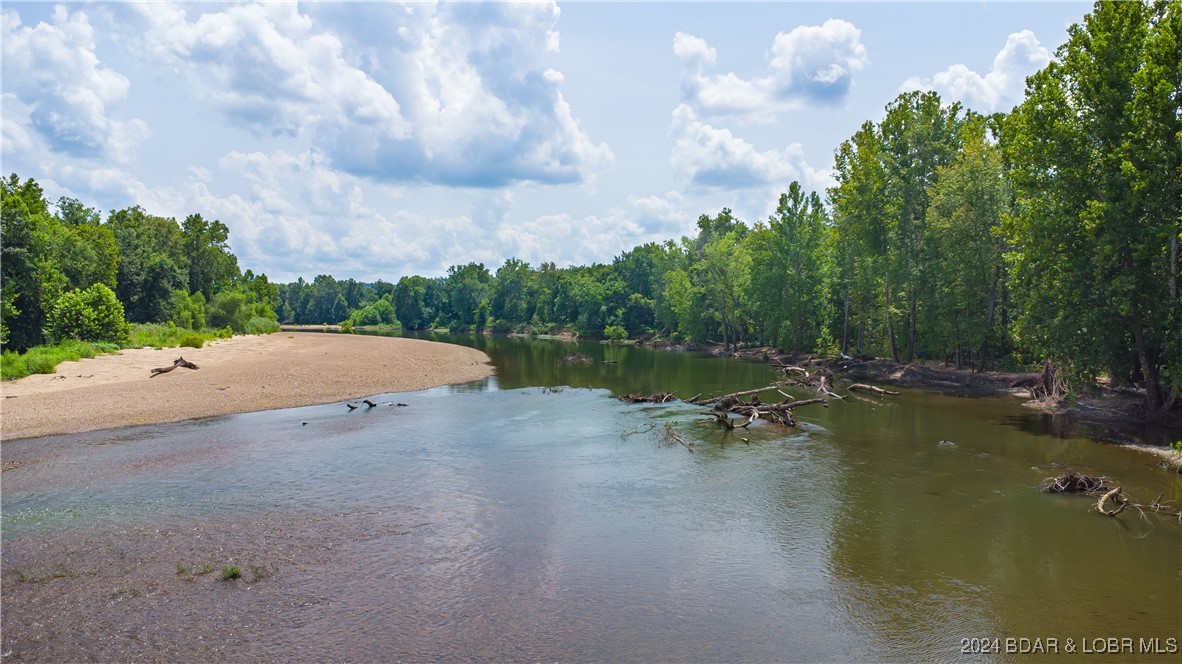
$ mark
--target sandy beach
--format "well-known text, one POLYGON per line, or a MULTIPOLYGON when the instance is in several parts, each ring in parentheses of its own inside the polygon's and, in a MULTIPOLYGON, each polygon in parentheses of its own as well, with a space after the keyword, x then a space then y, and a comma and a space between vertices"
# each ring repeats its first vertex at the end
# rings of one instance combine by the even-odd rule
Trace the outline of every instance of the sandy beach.
POLYGON ((36 375, 0 384, 0 437, 4 440, 167 422, 235 413, 337 402, 388 392, 406 392, 485 378, 493 373, 487 356, 478 350, 455 345, 403 338, 283 332, 269 335, 243 336, 206 343, 204 348, 130 349, 111 355, 60 364, 55 374, 36 375), (179 355, 201 367, 197 371, 181 368, 151 378, 150 369, 171 365, 179 355))

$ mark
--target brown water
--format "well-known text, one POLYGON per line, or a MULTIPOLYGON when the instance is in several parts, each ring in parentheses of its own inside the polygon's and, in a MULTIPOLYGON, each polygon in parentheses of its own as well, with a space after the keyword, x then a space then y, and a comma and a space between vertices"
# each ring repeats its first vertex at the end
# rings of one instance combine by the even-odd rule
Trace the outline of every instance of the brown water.
MULTIPOLYGON (((960 399, 909 391, 897 397, 801 408, 799 430, 756 425, 748 433, 725 433, 686 404, 624 405, 611 392, 674 390, 683 396, 761 386, 773 378, 766 365, 634 348, 483 338, 477 343, 494 358, 498 377, 480 383, 378 398, 380 408, 350 412, 341 404, 242 415, 181 424, 4 443, 4 463, 30 461, 3 474, 3 660, 226 659, 689 661, 961 660, 962 639, 987 639, 988 659, 1031 659, 1006 650, 1005 638, 1057 639, 1057 648, 1098 649, 1094 639, 1131 637, 1135 651, 1182 637, 1182 526, 1127 514, 1113 520, 1089 512, 1089 498, 1039 494, 1038 482, 1067 468, 1109 475, 1136 498, 1182 501, 1182 478, 1159 469, 1151 456, 1071 435, 1006 399, 960 399), (662 440, 666 423, 695 443, 693 452, 662 440), (241 567, 243 579, 222 582, 219 571, 225 564, 241 567), (593 356, 592 364, 560 362, 573 349, 593 356)), ((1108 659, 1171 659, 1125 651, 1108 659)))

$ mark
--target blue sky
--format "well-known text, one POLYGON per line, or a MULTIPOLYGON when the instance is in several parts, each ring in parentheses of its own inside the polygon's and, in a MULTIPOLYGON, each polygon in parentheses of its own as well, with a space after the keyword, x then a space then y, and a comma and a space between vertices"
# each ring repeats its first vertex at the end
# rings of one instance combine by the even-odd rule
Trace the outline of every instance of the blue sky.
POLYGON ((3 6, 3 172, 38 179, 50 198, 69 195, 106 212, 139 203, 152 214, 182 218, 193 211, 225 222, 241 266, 283 281, 325 273, 364 280, 443 275, 450 265, 478 261, 495 270, 507 257, 565 265, 607 261, 638 244, 692 234, 697 216, 729 207, 748 223, 764 219, 793 179, 820 191, 831 184, 833 150, 902 91, 924 87, 981 112, 1007 111, 1021 98, 1024 77, 1044 66, 1090 3, 361 3, 169 4, 156 2, 63 4, 5 2, 3 6))

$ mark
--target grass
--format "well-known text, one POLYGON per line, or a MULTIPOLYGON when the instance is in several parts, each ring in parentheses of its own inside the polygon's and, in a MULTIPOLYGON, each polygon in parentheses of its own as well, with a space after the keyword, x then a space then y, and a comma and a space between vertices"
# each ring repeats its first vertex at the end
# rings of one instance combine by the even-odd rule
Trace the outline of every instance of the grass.
POLYGON ((189 566, 183 563, 177 563, 176 568, 178 576, 184 576, 187 581, 193 581, 195 576, 199 576, 208 574, 214 571, 214 567, 207 565, 202 565, 195 568, 189 566))
POLYGON ((132 328, 129 340, 126 344, 69 340, 53 345, 36 346, 21 354, 6 350, 0 355, 0 380, 12 380, 34 374, 52 374, 61 362, 94 357, 101 354, 115 353, 124 348, 138 348, 149 346, 159 349, 169 347, 184 347, 201 348, 206 340, 230 338, 232 332, 229 328, 195 331, 164 324, 135 324, 132 328))
POLYGON ((227 581, 241 578, 242 574, 239 567, 231 565, 221 567, 221 578, 223 581, 227 581))
POLYGON ((74 578, 80 576, 79 572, 72 569, 63 563, 59 563, 43 574, 30 574, 21 569, 15 569, 14 571, 19 582, 24 583, 36 583, 61 578, 74 578))

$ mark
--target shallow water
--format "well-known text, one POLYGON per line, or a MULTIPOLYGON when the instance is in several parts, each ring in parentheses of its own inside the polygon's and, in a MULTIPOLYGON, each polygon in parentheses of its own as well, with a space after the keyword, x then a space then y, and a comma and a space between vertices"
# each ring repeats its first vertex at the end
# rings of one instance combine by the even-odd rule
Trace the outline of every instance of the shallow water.
POLYGON ((1162 640, 1182 637, 1182 525, 1127 515, 1111 520, 1090 512, 1088 498, 1040 495, 1038 482, 1067 468, 1109 475, 1137 499, 1182 500, 1182 479, 1157 468, 1154 457, 1062 433, 1008 399, 964 399, 917 393, 799 408, 800 429, 758 426, 728 434, 684 404, 626 405, 610 395, 631 391, 724 392, 766 385, 773 377, 766 365, 645 349, 502 339, 470 340, 492 356, 498 375, 484 382, 376 398, 379 408, 349 412, 341 404, 249 414, 171 425, 4 443, 4 462, 43 459, 3 473, 3 650, 9 659, 269 658, 678 661, 923 660, 961 658, 962 639, 1001 639, 990 658, 1022 658, 1006 651, 1006 637, 1068 640, 1125 637, 1162 640), (214 572, 187 579, 176 564, 243 567, 244 579, 222 583, 214 572), (662 436, 667 425, 695 444, 692 452, 662 436), (591 363, 561 362, 574 349, 594 357, 591 363))

